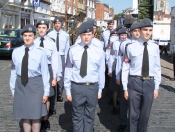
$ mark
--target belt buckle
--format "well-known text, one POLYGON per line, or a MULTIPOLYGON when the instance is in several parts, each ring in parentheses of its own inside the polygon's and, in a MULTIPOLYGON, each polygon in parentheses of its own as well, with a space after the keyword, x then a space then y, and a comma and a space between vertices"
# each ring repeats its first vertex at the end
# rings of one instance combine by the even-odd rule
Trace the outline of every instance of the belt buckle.
POLYGON ((146 80, 147 80, 147 77, 144 77, 141 79, 146 80))
POLYGON ((91 84, 88 82, 86 82, 85 85, 88 86, 91 84))

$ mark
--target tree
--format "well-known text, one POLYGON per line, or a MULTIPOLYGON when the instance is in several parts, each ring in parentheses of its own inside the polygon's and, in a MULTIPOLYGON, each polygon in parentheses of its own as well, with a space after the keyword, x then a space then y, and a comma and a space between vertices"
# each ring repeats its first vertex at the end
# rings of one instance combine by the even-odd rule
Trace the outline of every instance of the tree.
POLYGON ((115 21, 117 18, 120 18, 124 16, 125 10, 122 10, 122 12, 118 14, 115 14, 114 17, 115 21))
POLYGON ((153 14, 154 4, 154 0, 139 0, 139 5, 138 9, 139 11, 138 16, 138 20, 140 20, 146 18, 151 18, 149 19, 153 20, 153 14))

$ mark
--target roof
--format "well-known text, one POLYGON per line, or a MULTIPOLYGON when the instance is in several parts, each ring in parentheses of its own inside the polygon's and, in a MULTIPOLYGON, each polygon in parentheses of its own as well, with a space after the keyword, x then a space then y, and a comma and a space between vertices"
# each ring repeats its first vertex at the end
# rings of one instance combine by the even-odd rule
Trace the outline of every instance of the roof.
POLYGON ((95 0, 95 3, 101 3, 101 1, 99 0, 95 0))

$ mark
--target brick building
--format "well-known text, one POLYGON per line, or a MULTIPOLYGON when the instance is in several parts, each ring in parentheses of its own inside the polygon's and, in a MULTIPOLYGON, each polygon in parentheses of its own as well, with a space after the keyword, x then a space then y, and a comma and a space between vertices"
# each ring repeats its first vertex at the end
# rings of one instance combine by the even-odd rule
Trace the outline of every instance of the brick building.
POLYGON ((155 20, 158 21, 171 21, 171 15, 169 14, 165 14, 165 12, 159 11, 154 11, 154 22, 155 20))
POLYGON ((112 20, 114 17, 114 10, 111 6, 110 8, 110 5, 103 3, 98 0, 95 1, 96 15, 97 25, 99 26, 103 26, 107 27, 107 22, 108 20, 112 20))

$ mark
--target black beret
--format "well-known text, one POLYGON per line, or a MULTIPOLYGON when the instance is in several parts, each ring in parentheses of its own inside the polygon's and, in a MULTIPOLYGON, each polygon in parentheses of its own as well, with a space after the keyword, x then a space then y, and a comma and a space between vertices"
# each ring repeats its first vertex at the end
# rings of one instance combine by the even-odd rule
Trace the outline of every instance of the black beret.
POLYGON ((38 25, 47 25, 48 28, 49 26, 49 22, 45 20, 41 19, 43 20, 38 21, 38 24, 37 22, 36 27, 38 27, 38 25))
POLYGON ((97 26, 97 24, 95 20, 93 19, 87 19, 89 20, 85 21, 93 24, 93 26, 97 26))
POLYGON ((114 23, 114 20, 109 20, 107 24, 110 25, 108 24, 114 23))
POLYGON ((110 33, 110 35, 115 34, 116 34, 118 33, 114 30, 113 29, 110 33))
POLYGON ((115 30, 117 31, 123 27, 123 25, 121 23, 120 26, 119 24, 115 30))
POLYGON ((145 18, 141 20, 140 23, 140 28, 145 27, 153 27, 153 23, 149 18, 145 18))
POLYGON ((93 31, 93 27, 92 23, 86 22, 85 22, 81 24, 78 29, 78 34, 87 33, 93 31))
POLYGON ((62 18, 58 17, 56 17, 53 22, 53 23, 58 22, 63 22, 62 18))
POLYGON ((36 27, 31 24, 28 24, 24 26, 22 30, 21 35, 23 35, 23 33, 28 32, 34 32, 32 33, 36 34, 36 27))
POLYGON ((130 31, 133 31, 135 29, 140 28, 140 23, 136 22, 132 24, 130 28, 130 31))
POLYGON ((127 28, 123 27, 118 31, 118 34, 128 34, 128 32, 127 28))

